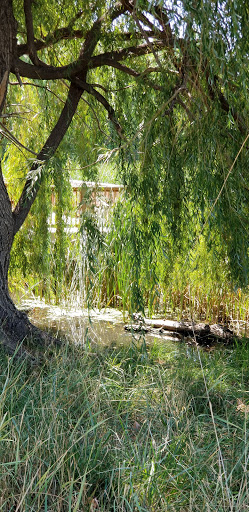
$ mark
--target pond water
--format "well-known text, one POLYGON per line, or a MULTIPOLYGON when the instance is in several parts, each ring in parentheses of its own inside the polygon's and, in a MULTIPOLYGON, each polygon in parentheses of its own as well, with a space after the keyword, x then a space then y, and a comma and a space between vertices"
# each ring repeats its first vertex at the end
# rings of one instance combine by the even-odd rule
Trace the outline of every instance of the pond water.
MULTIPOLYGON (((132 341, 138 342, 142 340, 143 336, 139 333, 132 333, 125 330, 124 327, 129 320, 123 317, 123 313, 116 309, 108 308, 100 310, 95 309, 89 310, 83 309, 76 305, 74 306, 62 307, 46 304, 42 299, 29 299, 20 302, 19 308, 26 311, 31 321, 37 326, 43 329, 51 330, 56 334, 64 336, 72 340, 77 344, 96 344, 104 346, 120 346, 128 344, 132 341)), ((146 334, 146 344, 152 344, 156 338, 169 347, 169 350, 186 347, 188 351, 188 345, 179 341, 176 336, 172 335, 161 334, 155 332, 146 334)))

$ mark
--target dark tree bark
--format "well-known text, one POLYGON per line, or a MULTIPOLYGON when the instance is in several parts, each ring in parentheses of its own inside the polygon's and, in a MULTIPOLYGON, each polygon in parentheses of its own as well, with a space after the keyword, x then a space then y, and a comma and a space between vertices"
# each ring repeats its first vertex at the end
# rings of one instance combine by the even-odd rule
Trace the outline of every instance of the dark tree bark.
MULTIPOLYGON (((0 166, 0 341, 10 353, 14 353, 18 345, 21 341, 34 336, 39 340, 38 331, 29 321, 27 316, 16 308, 9 294, 8 283, 8 272, 10 257, 10 253, 14 237, 14 218, 12 212, 11 203, 3 179, 3 177, 0 166)), ((20 346, 20 354, 24 349, 20 346)), ((43 334, 43 340, 45 339, 43 334)))
MULTIPOLYGON (((9 295, 8 282, 8 272, 10 257, 10 253, 14 237, 14 220, 10 200, 4 182, 0 164, 0 329, 0 341, 5 345, 9 352, 14 352, 17 343, 27 335, 27 330, 29 322, 27 318, 20 312, 16 308, 9 295)), ((10 0, 1 0, 0 7, 0 17, 1 21, 0 30, 0 114, 4 107, 7 89, 9 73, 14 61, 16 52, 16 23, 13 14, 10 0)))
POLYGON ((9 0, 1 0, 0 5, 0 73, 0 113, 2 112, 5 102, 6 97, 9 74, 11 68, 15 59, 16 53, 16 30, 17 26, 13 15, 12 6, 12 2, 9 0))

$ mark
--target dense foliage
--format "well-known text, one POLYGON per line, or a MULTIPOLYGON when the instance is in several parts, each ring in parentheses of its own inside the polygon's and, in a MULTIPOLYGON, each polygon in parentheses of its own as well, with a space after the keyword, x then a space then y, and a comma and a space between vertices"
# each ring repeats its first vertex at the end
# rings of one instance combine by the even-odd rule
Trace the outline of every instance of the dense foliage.
MULTIPOLYGON (((63 227, 63 214, 70 206, 67 182, 70 176, 95 179, 103 161, 117 165, 119 180, 127 186, 125 204, 117 209, 111 247, 115 246, 113 265, 121 265, 123 257, 123 276, 127 265, 131 270, 126 275, 134 289, 132 308, 144 303, 144 296, 154 290, 150 300, 153 304, 158 285, 169 279, 170 270, 176 262, 184 272, 185 261, 191 259, 198 249, 203 256, 201 245, 206 247, 205 257, 225 262, 222 269, 228 280, 241 287, 248 284, 248 141, 248 42, 247 31, 248 7, 245 1, 213 1, 129 2, 125 0, 115 6, 113 2, 64 2, 32 2, 34 37, 33 51, 26 42, 27 20, 20 2, 13 3, 18 23, 18 45, 22 62, 39 65, 39 60, 62 71, 69 64, 77 67, 82 40, 87 40, 93 23, 109 9, 112 21, 106 17, 88 65, 87 83, 76 114, 60 146, 60 150, 45 168, 33 171, 30 181, 43 181, 40 195, 33 207, 30 223, 17 239, 13 254, 12 265, 31 269, 41 277, 52 273, 49 258, 54 259, 54 279, 57 283, 65 272, 65 262, 66 243, 63 227), (50 246, 46 221, 49 208, 49 189, 52 179, 58 199, 56 246, 50 246), (115 19, 115 8, 125 11, 115 19), (35 253, 35 258, 29 258, 28 253, 35 253)), ((37 153, 38 140, 46 140, 58 116, 68 91, 67 75, 61 72, 60 79, 24 79, 22 87, 16 80, 9 88, 6 128, 26 147, 37 153)), ((3 152, 5 175, 13 198, 18 198, 33 156, 17 143, 13 148, 13 136, 12 141, 4 144, 3 152)), ((112 248, 107 254, 112 257, 112 248)))

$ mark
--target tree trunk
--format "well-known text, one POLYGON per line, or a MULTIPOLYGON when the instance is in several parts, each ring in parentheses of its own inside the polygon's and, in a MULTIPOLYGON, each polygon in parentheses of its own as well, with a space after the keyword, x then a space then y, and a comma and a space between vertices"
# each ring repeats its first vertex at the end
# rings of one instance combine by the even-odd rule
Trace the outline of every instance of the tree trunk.
MULTIPOLYGON (((10 257, 10 253, 14 237, 14 219, 12 211, 11 204, 4 182, 0 164, 0 343, 4 345, 8 352, 12 354, 18 349, 19 354, 25 352, 24 348, 20 346, 20 342, 35 337, 40 340, 45 337, 29 321, 27 316, 16 308, 9 294, 8 281, 8 273, 10 257)), ((16 56, 16 21, 13 15, 12 4, 11 0, 0 0, 0 18, 1 22, 0 27, 0 114, 4 108, 8 83, 9 73, 16 56)))
MULTIPOLYGON (((29 212, 40 186, 40 179, 30 193, 30 177, 28 176, 23 192, 13 213, 11 204, 3 178, 0 159, 0 344, 3 344, 9 353, 27 353, 23 346, 32 341, 36 346, 43 346, 55 339, 31 324, 26 314, 18 310, 10 297, 8 285, 8 273, 11 249, 15 235, 21 227, 29 212)), ((0 114, 4 107, 10 69, 18 76, 18 70, 15 66, 16 54, 16 32, 17 24, 13 14, 12 0, 0 0, 0 114)), ((83 90, 75 85, 71 84, 66 102, 59 118, 38 157, 39 161, 44 162, 52 156, 58 147, 70 124, 82 94, 83 90)), ((35 162, 31 170, 35 170, 40 163, 35 162)))
POLYGON ((0 165, 0 255, 0 341, 5 347, 10 354, 13 354, 19 345, 19 354, 25 352, 24 346, 20 346, 20 342, 26 342, 32 340, 41 345, 46 341, 50 340, 50 337, 32 325, 25 313, 18 310, 10 297, 8 285, 8 272, 10 257, 10 253, 14 237, 14 220, 12 212, 11 203, 4 183, 0 165))
POLYGON ((16 343, 20 340, 25 330, 24 326, 26 322, 21 312, 18 311, 10 297, 8 286, 8 272, 10 257, 10 253, 14 236, 14 221, 12 213, 11 203, 5 186, 2 173, 0 168, 0 203, 1 207, 0 212, 0 314, 1 336, 1 341, 11 349, 11 345, 13 346, 13 350, 15 350, 16 343))
POLYGON ((11 0, 0 0, 0 21, 1 19, 0 28, 0 113, 2 112, 5 102, 6 97, 9 74, 11 68, 16 55, 16 30, 17 26, 16 21, 13 15, 12 4, 11 0))

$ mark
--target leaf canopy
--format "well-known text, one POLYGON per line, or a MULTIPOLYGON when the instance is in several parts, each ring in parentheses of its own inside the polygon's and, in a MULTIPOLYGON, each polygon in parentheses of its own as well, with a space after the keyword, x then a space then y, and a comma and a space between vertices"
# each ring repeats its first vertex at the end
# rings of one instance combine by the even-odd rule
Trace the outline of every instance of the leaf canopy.
MULTIPOLYGON (((218 230, 225 246, 235 278, 247 284, 248 252, 248 192, 248 142, 240 150, 249 132, 248 121, 248 80, 249 76, 248 3, 243 1, 192 0, 172 1, 146 0, 113 2, 109 1, 54 1, 24 1, 24 6, 15 0, 14 11, 18 23, 17 42, 17 58, 10 69, 24 84, 10 86, 6 111, 10 116, 16 109, 21 116, 8 118, 7 127, 23 145, 40 155, 38 159, 47 160, 47 156, 55 152, 59 144, 70 161, 85 169, 98 160, 98 154, 115 155, 116 162, 120 161, 120 177, 126 185, 128 194, 137 203, 140 217, 149 232, 162 236, 165 224, 179 247, 189 250, 200 232, 218 230), (79 99, 71 114, 71 119, 60 138, 55 129, 61 130, 60 119, 63 106, 69 104, 80 89, 79 99)), ((6 175, 14 177, 27 177, 28 153, 23 150, 23 155, 17 158, 16 149, 7 144, 4 148, 6 175)), ((17 210, 17 217, 27 202, 27 193, 21 193, 23 184, 15 178, 17 194, 21 194, 17 210)), ((32 184, 35 198, 40 186, 39 180, 32 184)), ((18 80, 12 75, 11 80, 18 84, 18 80)))

